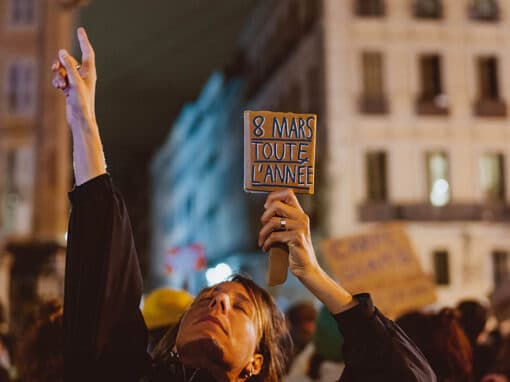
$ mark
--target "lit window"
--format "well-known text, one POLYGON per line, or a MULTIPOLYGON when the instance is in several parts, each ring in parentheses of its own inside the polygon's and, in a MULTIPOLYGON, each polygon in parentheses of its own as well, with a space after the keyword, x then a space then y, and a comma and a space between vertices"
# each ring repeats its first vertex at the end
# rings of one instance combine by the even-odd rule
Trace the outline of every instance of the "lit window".
POLYGON ((5 154, 4 187, 4 192, 0 199, 0 212, 3 229, 5 233, 9 233, 24 234, 30 232, 32 216, 31 192, 33 179, 33 148, 29 145, 7 149, 5 154))
POLYGON ((446 205, 450 200, 450 196, 451 192, 448 177, 448 161, 445 153, 441 152, 435 152, 427 154, 427 166, 429 187, 429 199, 432 205, 438 207, 446 205))
POLYGON ((36 19, 36 9, 35 11, 36 4, 36 0, 10 0, 10 24, 14 26, 30 26, 34 24, 36 19))
POLYGON ((496 287, 500 286, 502 282, 510 276, 510 272, 508 262, 509 257, 507 251, 501 251, 497 250, 492 252, 492 253, 494 284, 496 287))
POLYGON ((36 90, 35 77, 35 66, 30 61, 20 61, 12 64, 8 67, 7 84, 7 109, 11 114, 20 115, 32 115, 35 111, 35 105, 36 99, 35 94, 36 90))
POLYGON ((501 154, 493 153, 483 154, 480 160, 480 178, 481 188, 485 201, 503 201, 505 198, 505 188, 504 165, 504 156, 501 154))
POLYGON ((368 201, 385 201, 387 198, 387 182, 386 153, 382 151, 376 151, 366 153, 366 171, 367 193, 367 197, 368 201))
POLYGON ((435 280, 436 285, 450 285, 449 260, 449 255, 448 251, 444 250, 438 250, 433 253, 435 280))

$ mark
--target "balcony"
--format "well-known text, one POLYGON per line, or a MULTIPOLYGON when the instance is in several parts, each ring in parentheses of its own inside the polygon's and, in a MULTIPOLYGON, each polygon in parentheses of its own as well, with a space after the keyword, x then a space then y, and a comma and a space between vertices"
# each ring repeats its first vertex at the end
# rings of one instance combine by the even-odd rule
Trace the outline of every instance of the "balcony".
POLYGON ((507 109, 506 104, 503 100, 499 99, 481 99, 476 101, 474 105, 474 115, 482 117, 507 117, 507 109))
POLYGON ((416 112, 418 115, 433 116, 447 116, 449 113, 448 104, 446 96, 442 94, 440 94, 433 97, 425 97, 421 96, 416 103, 416 112))
POLYGON ((503 222, 510 222, 510 205, 502 203, 488 203, 484 204, 476 203, 451 203, 442 207, 435 207, 428 203, 391 204, 387 202, 383 203, 369 202, 361 204, 358 208, 358 216, 361 222, 378 222, 394 220, 419 221, 425 222, 442 221, 480 221, 503 222))

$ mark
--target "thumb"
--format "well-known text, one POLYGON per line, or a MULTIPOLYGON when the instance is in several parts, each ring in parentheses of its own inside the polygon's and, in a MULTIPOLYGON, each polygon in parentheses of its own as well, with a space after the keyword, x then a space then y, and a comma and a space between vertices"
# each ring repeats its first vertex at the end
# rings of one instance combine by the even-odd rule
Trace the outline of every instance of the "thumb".
POLYGON ((77 85, 80 78, 80 76, 77 69, 78 63, 64 48, 59 51, 59 57, 60 61, 65 68, 67 73, 68 78, 71 85, 77 85))

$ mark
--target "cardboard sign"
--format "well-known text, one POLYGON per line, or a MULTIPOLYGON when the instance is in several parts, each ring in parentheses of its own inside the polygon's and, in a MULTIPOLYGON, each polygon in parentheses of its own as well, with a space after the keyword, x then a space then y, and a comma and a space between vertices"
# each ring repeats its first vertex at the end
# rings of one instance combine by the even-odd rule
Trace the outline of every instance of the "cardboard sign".
POLYGON ((431 278, 424 274, 407 235, 403 227, 399 224, 392 224, 382 225, 367 233, 336 240, 328 240, 322 243, 323 254, 332 272, 346 289, 353 294, 365 292, 370 292, 375 304, 385 315, 394 318, 407 311, 420 308, 437 300, 434 283, 431 278))
POLYGON ((260 111, 244 111, 245 156, 244 187, 246 191, 259 192, 268 192, 284 188, 291 188, 297 193, 314 194, 315 162, 316 121, 316 114, 302 114, 260 111))

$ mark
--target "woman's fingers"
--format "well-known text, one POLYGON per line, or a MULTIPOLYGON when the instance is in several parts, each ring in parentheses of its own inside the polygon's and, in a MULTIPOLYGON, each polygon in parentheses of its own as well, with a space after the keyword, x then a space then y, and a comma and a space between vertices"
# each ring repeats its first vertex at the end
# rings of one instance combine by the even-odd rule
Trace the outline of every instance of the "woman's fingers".
POLYGON ((55 59, 57 60, 54 60, 52 64, 51 69, 53 72, 57 72, 61 67, 61 65, 59 61, 59 60, 55 59))
POLYGON ((57 73, 54 77, 52 81, 52 84, 55 88, 64 90, 67 86, 67 80, 59 73, 57 73))
POLYGON ((77 68, 78 62, 64 49, 59 50, 59 58, 61 63, 64 67, 70 84, 76 86, 79 82, 81 78, 77 68))
POLYGON ((261 246, 270 234, 275 231, 282 231, 286 230, 289 231, 298 228, 297 223, 293 220, 280 217, 273 217, 262 227, 259 233, 258 245, 261 246), (285 221, 285 227, 282 226, 282 220, 285 221))
POLYGON ((289 247, 299 246, 301 243, 301 233, 296 230, 291 231, 274 231, 267 236, 263 243, 263 251, 267 252, 270 248, 276 244, 280 243, 284 243, 289 245, 289 247))
POLYGON ((282 202, 277 200, 272 202, 267 208, 264 212, 261 218, 262 224, 266 224, 272 217, 276 216, 281 217, 285 217, 294 219, 298 219, 301 213, 301 211, 293 207, 282 202))
POLYGON ((89 40, 86 32, 84 28, 80 27, 77 31, 78 40, 82 54, 82 62, 85 67, 89 70, 95 67, 95 53, 93 48, 89 40))
POLYGON ((281 201, 291 206, 302 210, 302 209, 296 197, 294 192, 290 189, 280 190, 271 192, 268 196, 265 203, 266 209, 270 205, 275 201, 281 201))

